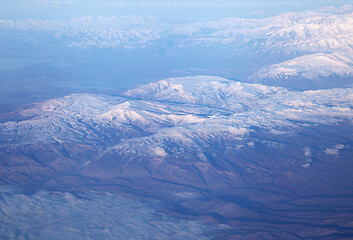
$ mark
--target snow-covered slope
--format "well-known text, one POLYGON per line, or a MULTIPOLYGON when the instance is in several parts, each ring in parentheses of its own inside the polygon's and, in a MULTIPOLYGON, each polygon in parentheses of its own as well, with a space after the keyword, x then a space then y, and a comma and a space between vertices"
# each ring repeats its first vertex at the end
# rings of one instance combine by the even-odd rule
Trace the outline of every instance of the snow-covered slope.
POLYGON ((240 52, 245 45, 248 51, 255 53, 260 50, 269 53, 334 51, 352 49, 353 43, 353 16, 350 4, 341 9, 321 9, 317 11, 310 11, 284 14, 274 17, 263 19, 249 19, 229 18, 217 21, 185 24, 166 24, 154 17, 129 16, 87 17, 65 20, 45 20, 31 19, 15 21, 7 20, 0 20, 0 31, 7 33, 7 38, 16 37, 19 42, 24 40, 17 36, 23 34, 34 35, 26 41, 31 41, 35 44, 50 39, 58 39, 68 46, 83 47, 123 47, 127 48, 144 47, 149 43, 155 43, 159 41, 166 41, 176 46, 204 46, 217 44, 231 46, 240 52))
POLYGON ((267 98, 274 94, 286 92, 285 89, 261 85, 242 83, 233 81, 219 77, 211 76, 194 76, 196 77, 172 78, 163 80, 138 87, 125 93, 126 96, 141 98, 145 100, 151 100, 177 102, 181 103, 196 104, 217 107, 230 108, 233 110, 245 103, 249 104, 260 99, 267 98))
POLYGON ((236 82, 218 77, 201 76, 182 78, 171 78, 141 86, 125 93, 126 97, 115 97, 102 95, 86 94, 69 95, 63 98, 51 100, 31 106, 26 109, 4 117, 0 126, 2 145, 14 144, 79 142, 100 144, 127 148, 139 148, 151 153, 167 139, 185 142, 185 146, 199 145, 216 136, 225 136, 237 139, 242 139, 255 128, 260 128, 266 131, 282 131, 299 127, 298 121, 307 124, 330 124, 353 119, 353 92, 352 88, 301 92, 288 91, 282 88, 236 82))
MULTIPOLYGON (((348 78, 352 75, 353 43, 353 7, 347 4, 341 8, 328 8, 311 11, 288 13, 273 17, 262 19, 250 19, 228 18, 210 22, 199 22, 183 24, 168 24, 154 17, 128 16, 84 17, 74 19, 58 20, 47 20, 29 19, 13 21, 4 19, 0 21, 0 39, 4 53, 14 51, 10 56, 21 56, 27 52, 19 50, 16 54, 16 49, 33 49, 33 54, 61 49, 66 50, 86 48, 94 52, 98 49, 109 48, 123 59, 124 54, 131 56, 129 51, 147 51, 141 54, 148 57, 148 61, 160 61, 160 54, 176 61, 176 69, 170 71, 189 72, 190 65, 194 65, 197 70, 191 74, 217 74, 221 73, 232 78, 247 81, 248 77, 253 81, 268 84, 260 79, 271 79, 270 84, 277 84, 276 79, 285 78, 295 81, 301 78, 316 80, 315 84, 305 83, 303 89, 314 89, 349 86, 352 82, 347 80, 321 84, 317 81, 326 77, 348 78), (184 58, 189 59, 194 64, 185 64, 184 58), (211 59, 208 64, 202 59, 203 57, 211 59)), ((283 81, 277 86, 294 87, 292 83, 283 81)), ((28 55, 23 58, 32 59, 28 55)), ((105 53, 101 57, 105 59, 105 53)), ((331 81, 325 79, 321 81, 331 81)), ((106 52, 99 50, 100 53, 106 52)))
POLYGON ((268 38, 265 43, 266 47, 273 50, 280 49, 284 51, 296 51, 315 52, 339 50, 351 50, 353 45, 352 37, 353 35, 353 13, 342 15, 335 15, 322 17, 320 16, 306 18, 295 21, 284 27, 276 29, 267 33, 268 38))
POLYGON ((89 16, 66 20, 48 20, 30 19, 14 21, 10 20, 0 20, 0 31, 6 32, 8 36, 25 35, 33 36, 24 42, 32 41, 35 45, 39 43, 49 43, 57 40, 62 41, 67 47, 121 47, 125 48, 136 47, 143 47, 146 42, 153 41, 160 38, 159 33, 164 24, 157 23, 155 18, 151 17, 131 16, 108 16, 94 17, 89 16))
POLYGON ((325 77, 329 77, 344 78, 353 76, 353 54, 350 52, 342 53, 344 52, 336 52, 332 53, 321 53, 306 55, 299 57, 283 62, 276 64, 274 64, 259 70, 248 78, 256 80, 267 79, 278 79, 276 80, 295 78, 303 78, 311 80, 320 78, 325 77))
MULTIPOLYGON (((350 213, 352 198, 352 152, 353 88, 342 88, 307 91, 290 91, 283 88, 237 82, 218 77, 206 76, 197 76, 182 78, 171 78, 140 86, 127 92, 122 96, 113 96, 93 94, 76 94, 23 107, 18 111, 0 115, 0 184, 13 185, 33 189, 66 190, 70 192, 92 190, 107 191, 137 197, 156 198, 166 203, 166 211, 211 220, 233 226, 229 235, 239 230, 239 223, 244 219, 254 219, 244 224, 248 236, 253 236, 253 229, 269 229, 261 225, 265 221, 280 234, 268 239, 290 239, 298 229, 306 229, 300 235, 303 240, 326 233, 329 227, 328 240, 334 233, 351 234, 352 228, 341 228, 353 221, 350 213), (330 225, 321 223, 328 215, 330 219, 330 225), (320 204, 320 208, 307 211, 320 204), (300 202, 300 208, 292 202, 300 202), (307 231, 309 222, 311 230, 307 231)), ((257 239, 263 239, 262 231, 257 239)))
POLYGON ((250 55, 259 51, 267 53, 265 54, 294 53, 308 52, 306 53, 346 50, 351 50, 353 45, 352 39, 353 30, 352 26, 353 16, 351 11, 340 14, 319 11, 317 12, 310 11, 301 13, 289 13, 266 19, 238 19, 230 18, 219 21, 206 23, 197 23, 181 29, 192 31, 192 35, 183 41, 195 45, 209 45, 214 44, 231 45, 239 51, 241 51, 240 47, 246 47, 246 51, 250 55))

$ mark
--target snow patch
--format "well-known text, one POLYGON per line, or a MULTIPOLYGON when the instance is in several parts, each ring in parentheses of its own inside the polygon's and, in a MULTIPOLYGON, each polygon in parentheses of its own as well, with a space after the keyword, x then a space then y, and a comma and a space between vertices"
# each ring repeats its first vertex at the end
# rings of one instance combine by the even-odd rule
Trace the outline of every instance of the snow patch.
POLYGON ((304 150, 304 156, 309 157, 312 155, 311 149, 309 147, 305 147, 304 150))
POLYGON ((328 149, 324 150, 325 153, 329 155, 339 155, 339 150, 335 148, 333 149, 328 149))
POLYGON ((345 145, 341 144, 337 144, 335 147, 336 149, 341 150, 345 148, 345 145))
POLYGON ((162 157, 166 157, 168 155, 163 148, 159 147, 155 147, 157 148, 153 148, 152 151, 153 151, 155 155, 162 157))
POLYGON ((244 135, 248 133, 248 130, 245 128, 241 128, 229 127, 228 130, 229 133, 236 135, 244 135))
POLYGON ((331 155, 339 155, 339 151, 344 149, 346 146, 342 144, 337 144, 335 147, 335 148, 328 149, 324 150, 325 153, 331 155))
POLYGON ((306 163, 302 165, 303 168, 307 168, 310 167, 311 163, 306 163))

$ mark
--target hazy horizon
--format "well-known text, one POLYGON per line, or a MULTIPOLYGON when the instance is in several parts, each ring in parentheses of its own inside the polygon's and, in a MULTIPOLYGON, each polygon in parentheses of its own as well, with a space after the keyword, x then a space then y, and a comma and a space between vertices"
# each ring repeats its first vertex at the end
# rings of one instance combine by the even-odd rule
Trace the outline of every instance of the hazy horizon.
POLYGON ((241 18, 262 18, 269 17, 289 12, 295 12, 309 10, 314 10, 325 7, 339 7, 352 2, 346 0, 310 1, 306 0, 292 1, 282 1, 278 0, 264 1, 257 0, 253 1, 237 0, 239 1, 226 0, 214 2, 209 0, 205 1, 185 1, 181 0, 173 1, 160 1, 162 0, 146 1, 137 0, 129 1, 115 1, 109 0, 99 1, 87 0, 89 1, 77 0, 15 0, 10 2, 4 1, 0 2, 0 19, 5 19, 16 20, 32 18, 39 19, 62 19, 89 16, 128 15, 157 16, 168 23, 218 20, 224 18, 230 17, 241 18))

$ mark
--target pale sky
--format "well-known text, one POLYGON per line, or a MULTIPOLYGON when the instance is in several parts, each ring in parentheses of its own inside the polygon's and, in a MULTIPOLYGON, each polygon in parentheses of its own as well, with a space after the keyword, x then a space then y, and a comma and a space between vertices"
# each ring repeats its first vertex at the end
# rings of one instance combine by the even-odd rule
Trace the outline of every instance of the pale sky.
POLYGON ((150 1, 144 0, 66 0, 0 0, 0 19, 15 19, 37 18, 46 19, 50 18, 55 19, 88 16, 121 15, 150 15, 159 17, 163 19, 181 21, 192 21, 213 20, 228 17, 255 18, 260 18, 272 16, 291 11, 300 11, 308 9, 316 9, 328 6, 341 6, 345 4, 353 4, 353 0, 299 0, 295 1, 281 0, 225 0, 221 1, 201 0, 178 0, 168 1, 154 0, 150 1))

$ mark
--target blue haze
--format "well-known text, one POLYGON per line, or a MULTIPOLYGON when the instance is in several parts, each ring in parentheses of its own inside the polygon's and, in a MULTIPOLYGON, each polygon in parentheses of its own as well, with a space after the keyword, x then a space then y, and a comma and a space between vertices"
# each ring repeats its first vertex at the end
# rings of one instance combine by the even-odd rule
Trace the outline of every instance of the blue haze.
MULTIPOLYGON (((245 54, 240 57, 231 55, 229 49, 221 47, 211 48, 202 46, 192 49, 181 49, 175 44, 181 40, 173 35, 146 47, 132 48, 88 47, 67 47, 74 39, 56 39, 57 26, 50 22, 45 30, 27 30, 20 28, 15 31, 7 29, 4 23, 5 28, 0 27, 0 82, 3 87, 0 91, 0 112, 10 110, 18 104, 38 101, 75 92, 88 92, 86 91, 117 93, 124 91, 137 85, 170 77, 197 75, 216 75, 232 79, 241 80, 254 65, 253 60, 245 54)), ((218 20, 230 17, 247 18, 262 18, 272 16, 291 11, 299 11, 330 6, 341 6, 350 2, 339 0, 317 1, 257 1, 181 1, 136 1, 48 0, 14 0, 12 1, 0 1, 0 20, 26 21, 30 20, 39 21, 51 20, 56 21, 67 21, 69 27, 71 19, 105 16, 140 16, 154 19, 152 23, 173 25, 218 20)), ((127 31, 137 29, 141 27, 138 22, 130 27, 125 27, 127 31)), ((155 30, 154 24, 149 29, 155 30)), ((86 37, 79 34, 77 37, 86 37)), ((82 34, 86 34, 84 28, 82 34)))

